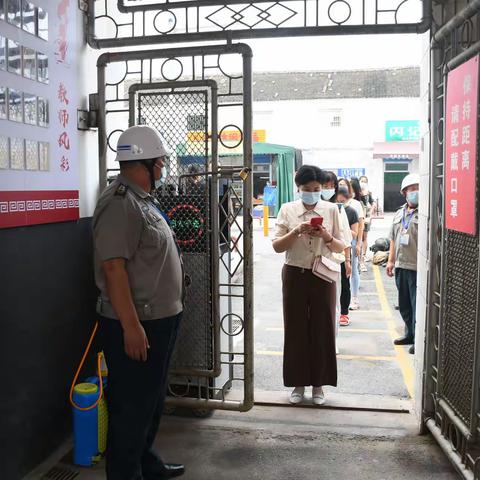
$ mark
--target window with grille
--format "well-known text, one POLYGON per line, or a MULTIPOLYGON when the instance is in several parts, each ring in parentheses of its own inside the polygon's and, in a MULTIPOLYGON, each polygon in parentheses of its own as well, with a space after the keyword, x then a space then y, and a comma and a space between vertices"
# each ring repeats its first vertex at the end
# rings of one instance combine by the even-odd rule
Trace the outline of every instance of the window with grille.
POLYGON ((334 115, 332 119, 330 124, 332 128, 333 127, 340 127, 341 125, 341 116, 337 115, 334 115))

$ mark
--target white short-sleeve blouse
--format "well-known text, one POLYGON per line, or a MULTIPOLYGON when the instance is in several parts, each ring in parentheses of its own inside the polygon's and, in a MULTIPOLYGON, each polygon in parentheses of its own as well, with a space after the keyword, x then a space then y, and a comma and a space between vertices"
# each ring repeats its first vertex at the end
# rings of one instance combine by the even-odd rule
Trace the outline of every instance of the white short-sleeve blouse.
MULTIPOLYGON (((339 211, 337 205, 333 203, 321 200, 317 204, 313 210, 307 210, 301 200, 296 201, 283 204, 277 216, 275 235, 275 239, 281 238, 300 224, 304 222, 308 222, 314 217, 321 216, 324 218, 323 223, 326 229, 338 240, 342 241, 346 246, 341 224, 339 211)), ((285 264, 307 269, 311 269, 316 256, 321 255, 332 259, 332 253, 322 238, 314 237, 307 234, 303 234, 297 238, 290 249, 286 251, 286 257, 285 264)))

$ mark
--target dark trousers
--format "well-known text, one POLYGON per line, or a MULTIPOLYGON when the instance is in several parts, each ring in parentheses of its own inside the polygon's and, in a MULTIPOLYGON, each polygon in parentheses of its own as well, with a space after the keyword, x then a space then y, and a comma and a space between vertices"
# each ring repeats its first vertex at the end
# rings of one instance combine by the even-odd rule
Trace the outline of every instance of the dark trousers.
POLYGON ((312 274, 311 270, 285 265, 282 272, 283 286, 284 336, 284 352, 283 365, 284 385, 289 387, 310 386, 337 385, 337 368, 335 342, 336 285, 323 280, 312 274))
POLYGON ((412 340, 415 338, 416 308, 417 273, 416 271, 398 268, 395 268, 395 278, 399 296, 399 310, 405 324, 405 336, 412 340))
POLYGON ((351 301, 351 294, 350 281, 346 274, 345 262, 341 264, 341 294, 340 299, 341 311, 341 315, 349 315, 349 308, 351 301))
POLYGON ((128 357, 124 350, 123 330, 119 321, 101 317, 99 333, 108 368, 108 377, 107 398, 109 419, 106 460, 106 472, 107 480, 142 480, 157 471, 161 471, 164 465, 161 459, 153 450, 153 444, 160 422, 166 394, 169 364, 173 351, 182 314, 172 317, 142 322, 150 345, 146 362, 135 361, 128 357))

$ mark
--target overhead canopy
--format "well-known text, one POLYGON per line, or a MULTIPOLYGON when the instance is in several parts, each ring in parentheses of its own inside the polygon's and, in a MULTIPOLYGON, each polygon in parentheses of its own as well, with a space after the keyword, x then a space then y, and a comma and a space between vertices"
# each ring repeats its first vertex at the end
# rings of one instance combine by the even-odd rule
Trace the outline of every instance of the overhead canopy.
POLYGON ((276 214, 283 203, 294 201, 293 177, 295 169, 296 149, 292 147, 274 144, 264 143, 253 143, 253 150, 254 156, 259 155, 277 155, 277 176, 278 180, 277 185, 277 195, 276 214))
MULTIPOLYGON (((253 149, 254 163, 270 163, 274 155, 277 160, 277 170, 276 174, 277 182, 277 195, 276 214, 283 203, 293 201, 294 197, 294 192, 293 177, 296 167, 296 163, 301 164, 301 152, 292 147, 261 142, 254 142, 253 149)), ((198 155, 205 148, 204 144, 199 144, 192 142, 180 144, 176 147, 178 157, 182 165, 192 164, 194 163, 203 164, 207 161, 208 157, 198 155)), ((232 151, 220 152, 219 157, 241 157, 241 146, 239 146, 237 152, 235 148, 232 151)))

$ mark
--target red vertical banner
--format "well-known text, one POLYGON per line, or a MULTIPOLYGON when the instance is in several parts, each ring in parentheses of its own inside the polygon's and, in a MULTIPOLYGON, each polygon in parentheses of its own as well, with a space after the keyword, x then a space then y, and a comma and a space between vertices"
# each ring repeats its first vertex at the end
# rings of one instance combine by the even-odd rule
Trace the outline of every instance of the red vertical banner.
POLYGON ((446 132, 444 140, 446 144, 445 173, 445 206, 446 228, 472 235, 477 235, 476 183, 477 161, 477 121, 478 97, 479 57, 477 56, 451 71, 448 75, 446 105, 446 132))

